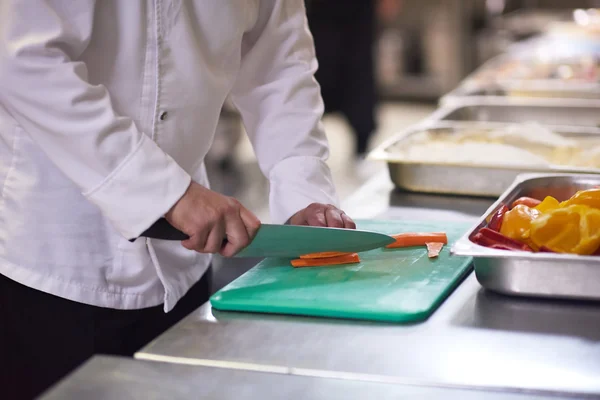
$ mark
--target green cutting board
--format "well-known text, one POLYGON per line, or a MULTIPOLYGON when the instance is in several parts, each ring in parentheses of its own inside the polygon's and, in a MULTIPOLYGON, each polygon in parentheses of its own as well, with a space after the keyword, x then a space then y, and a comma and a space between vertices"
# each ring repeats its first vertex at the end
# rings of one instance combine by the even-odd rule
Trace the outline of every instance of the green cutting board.
POLYGON ((459 283, 470 270, 471 258, 450 255, 449 247, 469 228, 470 224, 453 222, 409 221, 394 220, 388 221, 369 221, 357 221, 358 228, 390 234, 406 232, 428 232, 443 231, 448 234, 449 244, 443 248, 439 258, 429 260, 425 247, 398 249, 378 249, 360 253, 361 260, 360 264, 303 268, 293 268, 287 259, 276 258, 266 259, 212 296, 211 301, 213 308, 221 310, 286 314, 398 322, 415 322, 427 319, 459 283))

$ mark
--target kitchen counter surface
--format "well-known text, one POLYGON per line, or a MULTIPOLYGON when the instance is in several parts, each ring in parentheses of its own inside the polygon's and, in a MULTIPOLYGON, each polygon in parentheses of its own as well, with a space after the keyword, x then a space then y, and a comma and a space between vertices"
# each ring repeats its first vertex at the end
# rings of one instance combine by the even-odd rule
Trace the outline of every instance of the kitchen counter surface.
MULTIPOLYGON (((318 377, 332 377, 369 382, 384 382, 401 384, 438 385, 450 388, 485 388, 511 392, 574 395, 578 398, 600 396, 600 304, 506 297, 483 289, 472 273, 426 322, 410 325, 401 325, 300 317, 220 312, 206 304, 137 353, 136 358, 149 360, 318 377)), ((483 199, 402 193, 394 190, 386 173, 374 178, 345 203, 344 208, 354 218, 474 221, 493 203, 493 199, 483 199)))
MULTIPOLYGON (((458 390, 449 390, 441 388, 398 385, 306 376, 281 375, 259 372, 152 362, 113 357, 99 356, 90 360, 76 371, 42 396, 42 400, 74 400, 127 399, 131 400, 166 399, 172 400, 199 399, 237 400, 242 399, 330 400, 375 399, 381 400, 405 398, 440 400, 525 400, 533 397, 520 394, 458 390)), ((547 400, 556 398, 535 396, 533 400, 547 400)))

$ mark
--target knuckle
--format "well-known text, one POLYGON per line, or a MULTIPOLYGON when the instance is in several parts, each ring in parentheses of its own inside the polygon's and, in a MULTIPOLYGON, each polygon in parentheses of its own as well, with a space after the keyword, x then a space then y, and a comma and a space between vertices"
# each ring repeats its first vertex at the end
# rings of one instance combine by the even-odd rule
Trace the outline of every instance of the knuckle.
POLYGON ((198 224, 201 230, 202 229, 206 229, 211 226, 212 226, 218 222, 220 218, 220 213, 218 209, 214 210, 208 210, 204 216, 204 217, 202 222, 198 224))
POLYGON ((239 201, 238 203, 236 199, 231 199, 223 205, 222 211, 223 215, 229 216, 236 215, 239 213, 240 208, 239 201))

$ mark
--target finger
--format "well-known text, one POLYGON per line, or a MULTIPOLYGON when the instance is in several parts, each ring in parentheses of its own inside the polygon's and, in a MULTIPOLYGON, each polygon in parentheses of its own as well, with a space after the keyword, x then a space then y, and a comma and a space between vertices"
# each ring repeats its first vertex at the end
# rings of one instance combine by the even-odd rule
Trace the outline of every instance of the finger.
POLYGON ((306 209, 302 209, 294 214, 290 218, 288 222, 291 225, 308 225, 308 221, 306 219, 306 209))
POLYGON ((225 237, 225 226, 224 221, 218 221, 209 233, 204 247, 201 253, 207 253, 214 254, 220 252, 223 245, 223 241, 225 237))
POLYGON ((202 251, 205 246, 208 234, 207 230, 203 230, 191 235, 190 234, 190 238, 182 241, 182 245, 186 248, 190 250, 194 250, 200 252, 204 252, 202 251))
POLYGON ((308 221, 306 218, 305 210, 302 210, 302 211, 295 215, 289 220, 289 224, 292 225, 305 226, 309 225, 308 221))
POLYGON ((250 211, 244 208, 242 208, 240 212, 240 216, 244 224, 249 237, 250 241, 255 237, 257 232, 261 225, 261 221, 250 211))
POLYGON ((183 247, 189 250, 195 250, 196 243, 195 242, 193 239, 193 237, 189 237, 191 238, 185 240, 181 242, 183 247))
POLYGON ((325 214, 327 225, 325 226, 336 228, 344 228, 344 221, 342 218, 342 212, 338 209, 334 207, 327 207, 325 214))
POLYGON ((323 205, 311 205, 305 210, 307 224, 311 226, 315 226, 326 227, 327 225, 327 220, 325 215, 326 207, 323 205))
POLYGON ((219 253, 225 257, 232 257, 249 244, 250 240, 248 233, 239 212, 226 218, 226 232, 227 242, 219 253))
POLYGON ((356 229, 356 225, 354 221, 346 214, 343 211, 341 215, 341 216, 344 222, 344 228, 349 229, 356 229))

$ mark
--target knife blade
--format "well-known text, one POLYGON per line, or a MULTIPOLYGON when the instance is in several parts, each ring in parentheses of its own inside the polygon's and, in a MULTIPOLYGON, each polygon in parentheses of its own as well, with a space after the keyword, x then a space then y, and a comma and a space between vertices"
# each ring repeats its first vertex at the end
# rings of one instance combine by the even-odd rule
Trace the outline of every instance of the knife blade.
MULTIPOLYGON (((278 257, 291 258, 306 254, 330 251, 349 252, 360 252, 382 247, 394 242, 393 238, 387 235, 375 232, 361 230, 305 226, 262 224, 252 242, 238 253, 235 257, 278 257)), ((166 219, 162 218, 140 236, 165 240, 186 240, 188 236, 171 225, 166 219)))

